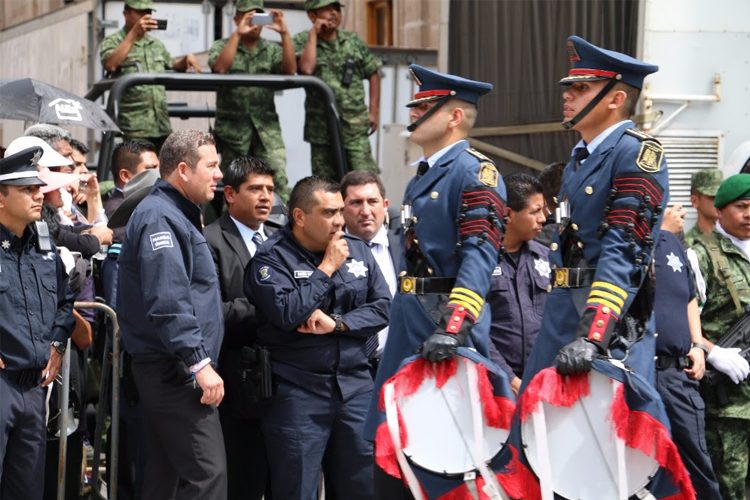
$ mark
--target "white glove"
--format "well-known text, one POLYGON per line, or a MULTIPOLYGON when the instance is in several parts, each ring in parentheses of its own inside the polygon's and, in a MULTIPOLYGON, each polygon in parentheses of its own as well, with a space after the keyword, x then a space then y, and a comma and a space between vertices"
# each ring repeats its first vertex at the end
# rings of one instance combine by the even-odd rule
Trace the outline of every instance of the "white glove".
POLYGON ((714 346, 709 353, 706 359, 714 368, 727 375, 736 385, 747 378, 750 373, 750 366, 747 361, 740 354, 741 348, 723 348, 718 346, 714 346))

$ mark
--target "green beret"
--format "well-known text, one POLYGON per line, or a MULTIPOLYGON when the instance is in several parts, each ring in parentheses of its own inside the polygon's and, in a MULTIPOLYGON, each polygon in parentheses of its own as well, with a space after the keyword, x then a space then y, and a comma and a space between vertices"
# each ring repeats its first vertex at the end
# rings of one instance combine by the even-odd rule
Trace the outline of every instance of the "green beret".
POLYGON ((304 7, 306 11, 318 9, 336 3, 343 7, 342 1, 338 0, 305 0, 304 7))
POLYGON ((730 203, 739 200, 750 199, 750 174, 736 174, 724 180, 715 195, 714 204, 715 208, 722 208, 730 203))
POLYGON ((153 0, 125 0, 125 5, 130 8, 136 10, 154 10, 153 5, 153 0))
POLYGON ((723 179, 723 172, 717 168, 711 168, 698 171, 691 176, 691 192, 698 192, 707 196, 715 196, 723 179))
POLYGON ((240 13, 244 13, 253 10, 263 12, 263 0, 235 0, 236 11, 240 13))

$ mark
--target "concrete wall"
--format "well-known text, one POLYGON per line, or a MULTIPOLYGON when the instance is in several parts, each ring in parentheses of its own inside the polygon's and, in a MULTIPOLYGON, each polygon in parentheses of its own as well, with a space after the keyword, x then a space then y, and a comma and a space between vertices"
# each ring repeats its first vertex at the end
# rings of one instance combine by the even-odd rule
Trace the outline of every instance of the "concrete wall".
MULTIPOLYGON (((79 95, 83 95, 87 89, 87 60, 89 13, 93 7, 94 1, 83 1, 61 10, 57 10, 0 32, 0 60, 5 62, 0 68, 0 79, 31 78, 37 79, 79 95)), ((4 13, 13 12, 13 16, 25 16, 38 11, 40 4, 54 4, 63 2, 45 1, 5 1, 3 5, 4 13)), ((24 125, 23 121, 7 120, 0 120, 0 144, 5 145, 23 132, 24 125)), ((86 140, 86 129, 71 127, 74 136, 82 140, 86 140)))

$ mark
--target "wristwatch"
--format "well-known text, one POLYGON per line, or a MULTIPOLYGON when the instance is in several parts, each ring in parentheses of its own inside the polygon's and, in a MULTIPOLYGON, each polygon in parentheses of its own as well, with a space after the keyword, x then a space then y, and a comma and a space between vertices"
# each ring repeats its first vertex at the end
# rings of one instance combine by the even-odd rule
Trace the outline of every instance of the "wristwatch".
POLYGON ((65 354, 67 346, 66 343, 59 341, 54 341, 49 345, 55 349, 60 356, 62 356, 65 354))
POLYGON ((339 314, 333 314, 331 317, 334 319, 335 323, 334 332, 339 333, 343 332, 344 330, 344 324, 342 320, 342 316, 339 314))
POLYGON ((706 356, 708 355, 709 351, 707 347, 704 343, 697 342, 693 342, 692 344, 691 342, 691 349, 693 348, 697 348, 703 351, 706 356))

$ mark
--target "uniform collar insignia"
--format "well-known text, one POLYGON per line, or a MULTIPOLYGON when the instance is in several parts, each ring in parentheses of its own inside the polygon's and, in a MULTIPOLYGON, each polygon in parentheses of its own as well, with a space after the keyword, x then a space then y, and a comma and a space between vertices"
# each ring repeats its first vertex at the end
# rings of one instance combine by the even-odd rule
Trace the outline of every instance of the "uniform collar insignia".
POLYGON ((352 262, 346 263, 347 271, 355 277, 366 277, 367 269, 363 261, 354 260, 350 261, 352 262))

